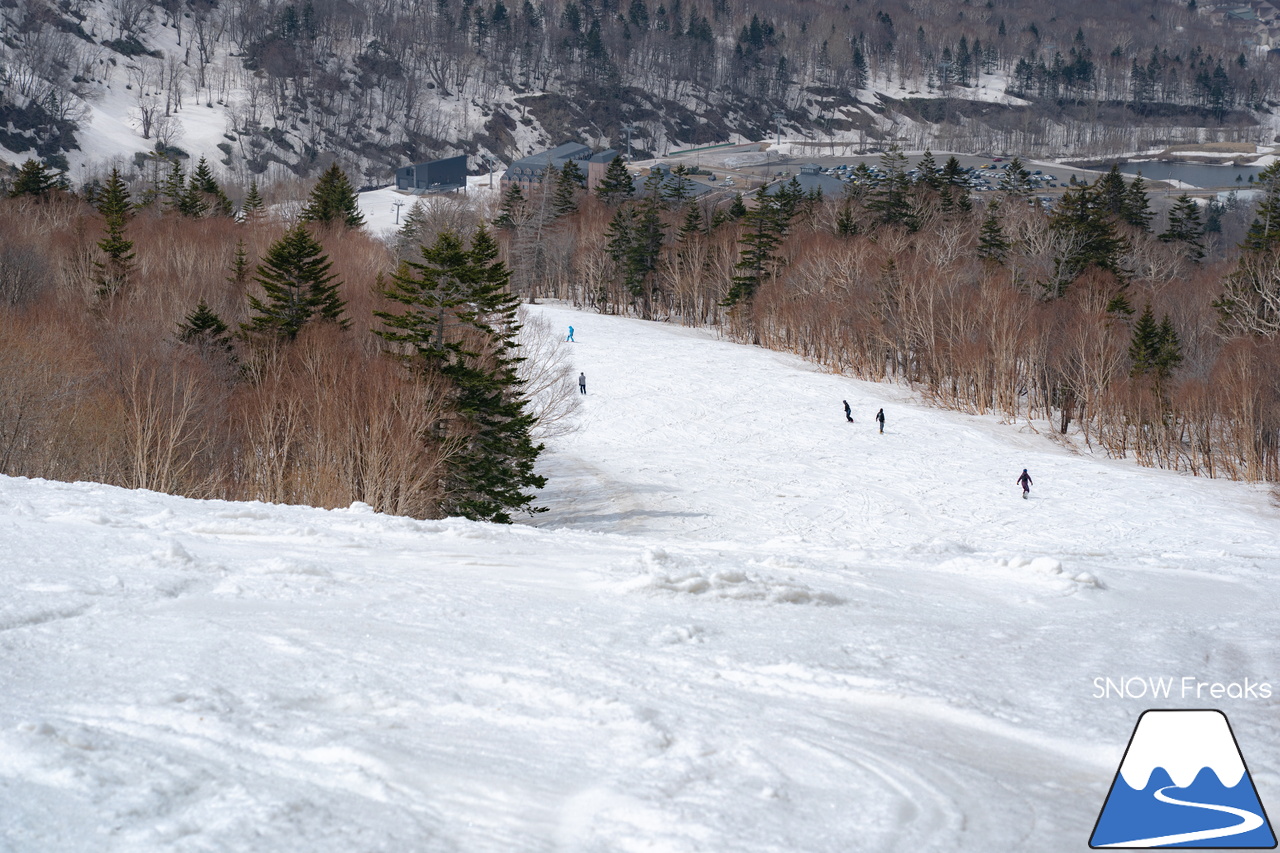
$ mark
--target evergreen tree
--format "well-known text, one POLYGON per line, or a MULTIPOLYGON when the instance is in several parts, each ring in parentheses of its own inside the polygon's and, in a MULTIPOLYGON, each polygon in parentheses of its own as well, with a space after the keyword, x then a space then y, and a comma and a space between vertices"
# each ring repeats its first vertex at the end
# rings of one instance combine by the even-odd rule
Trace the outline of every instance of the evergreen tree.
POLYGON ((852 204, 850 200, 846 199, 837 213, 835 224, 837 234, 843 237, 850 237, 859 234, 859 226, 853 215, 852 204))
POLYGON ((876 214, 879 222, 886 225, 901 225, 914 232, 920 225, 913 207, 910 191, 911 184, 906 172, 907 158, 896 145, 882 155, 880 164, 883 176, 868 194, 866 207, 876 214))
POLYGON ((778 197, 766 195, 766 187, 762 186, 754 195, 755 204, 743 218, 746 228, 740 239, 740 258, 735 267, 737 271, 725 300, 724 305, 730 306, 749 301, 758 289, 771 275, 776 261, 774 252, 781 241, 784 229, 779 212, 778 197))
POLYGON ((135 257, 132 241, 125 239, 125 226, 132 212, 129 193, 117 168, 113 168, 106 184, 98 195, 98 210, 104 218, 105 232, 104 238, 97 243, 107 260, 94 262, 95 272, 94 280, 100 297, 111 297, 126 285, 133 270, 135 257))
POLYGON ((1134 327, 1129 353, 1132 363, 1131 376, 1151 376, 1159 388, 1183 359, 1178 336, 1168 315, 1164 316, 1163 321, 1157 325, 1149 302, 1134 327))
POLYGON ((250 186, 241 207, 241 214, 244 222, 251 223, 259 221, 265 213, 265 205, 261 195, 255 178, 251 180, 250 186))
POLYGON ((955 156, 950 156, 944 166, 941 173, 941 208, 944 213, 949 215, 958 214, 968 214, 972 209, 972 202, 970 198, 968 177, 958 160, 955 156))
POLYGON ((525 204, 525 197, 519 183, 511 181, 503 196, 498 215, 494 221, 495 225, 502 228, 514 228, 519 219, 525 204))
POLYGON ((688 199, 692 197, 691 181, 686 178, 684 167, 677 167, 678 171, 674 169, 668 178, 661 183, 661 194, 664 199, 676 206, 682 205, 688 199))
POLYGON ((639 204, 639 212, 636 218, 631 249, 628 258, 629 279, 634 283, 631 294, 646 298, 646 309, 648 300, 647 286, 657 265, 658 260, 665 238, 665 229, 661 217, 662 204, 659 199, 650 198, 639 204))
POLYGON ((1149 231, 1152 218, 1144 181, 1139 173, 1130 183, 1125 193, 1121 217, 1130 225, 1143 231, 1149 231))
POLYGON ((554 216, 559 217, 576 212, 578 208, 577 201, 577 193, 586 180, 575 161, 569 159, 555 177, 555 187, 552 198, 552 209, 554 216))
POLYGON ((536 419, 529 411, 516 370, 518 363, 518 300, 510 290, 510 272, 499 258, 498 245, 482 226, 473 237, 469 257, 477 278, 472 297, 477 310, 472 324, 488 338, 489 360, 470 369, 471 383, 459 382, 458 409, 475 426, 470 445, 453 465, 465 489, 455 497, 457 509, 463 516, 509 524, 511 510, 532 514, 546 510, 533 505, 534 497, 528 490, 544 488, 547 480, 533 471, 542 446, 531 438, 536 419))
POLYGON ((987 214, 983 221, 980 232, 977 255, 984 260, 999 265, 1004 265, 1010 249, 1010 245, 1005 235, 998 216, 998 203, 994 202, 989 205, 987 214))
POLYGON ((263 286, 264 300, 250 294, 249 302, 253 317, 241 326, 245 332, 262 334, 284 340, 293 340, 305 324, 313 320, 329 320, 345 328, 348 322, 341 317, 345 305, 339 295, 337 277, 331 274, 332 263, 303 224, 298 223, 272 245, 257 268, 256 281, 263 286))
POLYGON ((43 199, 60 186, 58 174, 52 169, 47 167, 40 161, 33 159, 28 159, 19 168, 14 177, 7 196, 13 199, 22 196, 30 196, 43 199))
MULTIPOLYGON (((636 216, 633 205, 624 205, 617 210, 606 227, 605 234, 607 239, 606 250, 614 264, 616 270, 625 277, 629 255, 634 238, 636 216)), ((631 281, 626 281, 627 288, 631 290, 631 281)))
POLYGON ((742 194, 737 192, 726 211, 730 219, 739 220, 743 218, 748 213, 742 194))
POLYGON ((323 173, 311 193, 307 204, 302 211, 301 218, 302 222, 313 222, 325 225, 343 225, 349 228, 357 228, 364 225, 364 219, 359 210, 355 193, 342 169, 335 163, 323 173))
POLYGON ((806 201, 806 197, 797 177, 793 176, 790 180, 779 186, 774 196, 775 200, 775 213, 782 225, 781 230, 785 230, 806 201))
POLYGON ((534 463, 542 447, 532 440, 533 417, 528 413, 517 374, 517 302, 509 290, 509 273, 498 257, 497 245, 484 229, 479 230, 469 251, 452 232, 441 233, 431 247, 421 246, 420 261, 403 261, 383 294, 403 306, 399 313, 375 311, 386 327, 377 334, 405 349, 405 361, 414 372, 446 379, 451 387, 452 417, 436 426, 437 439, 457 443, 458 449, 448 457, 443 509, 445 513, 509 524, 511 511, 539 512, 528 490, 545 486, 545 478, 534 474, 534 463))
POLYGON ((195 309, 185 317, 178 327, 178 338, 181 342, 194 345, 204 352, 217 353, 227 356, 233 355, 233 343, 228 327, 202 298, 195 309))
POLYGON ((205 198, 207 210, 217 216, 231 216, 233 211, 232 203, 214 177, 206 159, 202 156, 199 161, 190 181, 205 198))
POLYGON ((1057 208, 1050 217, 1050 228, 1062 237, 1062 253, 1055 260, 1056 282, 1053 286, 1051 296, 1061 296, 1067 285, 1090 266, 1096 266, 1111 272, 1123 280, 1129 275, 1121 266, 1122 255, 1128 248, 1128 242, 1116 233, 1114 219, 1104 205, 1103 199, 1096 190, 1085 184, 1064 192, 1057 208))
POLYGON ((237 239, 235 254, 231 268, 231 274, 227 280, 239 289, 245 287, 249 281, 250 263, 247 248, 243 239, 237 239))
POLYGON ((177 203, 176 208, 181 215, 191 218, 203 218, 209 211, 209 205, 195 181, 188 181, 184 190, 177 203))
POLYGON ((1113 164, 1110 170, 1095 183, 1095 197, 1104 212, 1118 218, 1124 218, 1127 201, 1127 189, 1123 177, 1118 168, 1118 164, 1113 164))
POLYGON ((1009 195, 1022 197, 1031 194, 1030 173, 1027 171, 1018 157, 1014 157, 1008 163, 1001 176, 998 187, 1003 192, 1009 195))
POLYGON ((170 171, 159 193, 166 209, 175 211, 179 209, 182 200, 186 192, 186 179, 177 160, 173 160, 170 171))
POLYGON ((414 201, 408 212, 404 217, 398 230, 395 243, 398 256, 407 257, 422 241, 422 231, 426 218, 426 209, 422 200, 418 199, 414 201))
POLYGON ((690 200, 685 206, 685 215, 677 234, 677 242, 684 244, 706 232, 705 220, 701 210, 696 200, 690 200))
POLYGON ((1169 213, 1167 229, 1158 236, 1160 240, 1166 242, 1180 242, 1186 245, 1189 257, 1196 262, 1204 257, 1202 240, 1203 232, 1198 205, 1190 196, 1184 193, 1177 198, 1169 213))
POLYGON ((917 165, 918 183, 922 184, 935 191, 940 191, 943 186, 943 180, 935 159, 930 150, 926 149, 917 165))
POLYGON ((610 161, 602 180, 596 187, 596 194, 602 200, 611 204, 617 204, 630 197, 634 194, 634 182, 620 154, 610 161))

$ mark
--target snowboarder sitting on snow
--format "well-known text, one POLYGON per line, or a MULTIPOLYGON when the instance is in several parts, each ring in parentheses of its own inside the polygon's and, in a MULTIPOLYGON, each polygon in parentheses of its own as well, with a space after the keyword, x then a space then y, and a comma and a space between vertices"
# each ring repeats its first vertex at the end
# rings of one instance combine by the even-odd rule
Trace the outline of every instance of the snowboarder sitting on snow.
POLYGON ((842 401, 844 406, 844 411, 848 422, 852 423, 854 420, 851 413, 851 408, 849 404, 846 399, 846 401, 842 401))
POLYGON ((1027 469, 1023 469, 1021 475, 1017 481, 1023 488, 1022 496, 1025 500, 1028 497, 1029 489, 1032 484, 1032 480, 1029 475, 1027 469))
POLYGON ((878 412, 875 418, 879 425, 879 432, 882 433, 884 432, 885 417, 882 407, 878 412))
POLYGON ((586 381, 584 372, 580 372, 580 375, 578 379, 578 382, 581 394, 586 394, 586 381))

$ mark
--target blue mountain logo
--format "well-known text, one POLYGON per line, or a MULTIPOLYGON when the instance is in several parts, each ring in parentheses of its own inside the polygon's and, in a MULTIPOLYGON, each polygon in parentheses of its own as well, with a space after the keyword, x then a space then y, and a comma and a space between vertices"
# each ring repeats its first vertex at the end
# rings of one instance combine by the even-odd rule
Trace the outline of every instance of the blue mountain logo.
POLYGON ((1278 844, 1225 714, 1215 710, 1148 710, 1140 717, 1090 838, 1090 848, 1146 849, 1176 847, 1191 848, 1275 849, 1278 844))

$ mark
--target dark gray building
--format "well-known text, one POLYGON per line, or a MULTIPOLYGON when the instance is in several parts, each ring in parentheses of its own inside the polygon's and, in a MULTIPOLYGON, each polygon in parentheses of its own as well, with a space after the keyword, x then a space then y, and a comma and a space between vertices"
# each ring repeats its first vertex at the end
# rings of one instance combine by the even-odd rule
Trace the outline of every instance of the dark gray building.
POLYGON ((504 191, 510 183, 518 183, 527 190, 542 181, 548 165, 560 170, 569 160, 576 161, 586 180, 588 189, 593 189, 603 178, 608 165, 617 155, 616 151, 609 149, 593 154, 589 147, 580 143, 569 142, 548 150, 533 154, 515 161, 508 167, 501 180, 504 191))
MULTIPOLYGON (((838 198, 842 196, 846 188, 845 183, 839 179, 830 175, 822 173, 819 166, 815 164, 808 164, 800 166, 800 172, 795 178, 802 191, 807 194, 819 189, 825 198, 838 198)), ((792 179, 788 178, 777 182, 769 186, 765 191, 767 195, 774 195, 786 184, 792 179)))
POLYGON ((396 171, 396 187, 400 190, 421 194, 444 192, 465 188, 466 182, 467 157, 463 155, 446 158, 403 167, 396 171))

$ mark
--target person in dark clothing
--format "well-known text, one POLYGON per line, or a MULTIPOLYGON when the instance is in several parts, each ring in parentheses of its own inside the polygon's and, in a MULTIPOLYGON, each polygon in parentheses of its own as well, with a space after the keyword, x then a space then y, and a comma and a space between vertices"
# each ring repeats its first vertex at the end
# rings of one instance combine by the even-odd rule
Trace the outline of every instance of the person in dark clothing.
POLYGON ((882 407, 878 412, 875 418, 878 423, 879 427, 879 432, 882 433, 884 432, 885 417, 884 412, 882 407))
POLYGON ((586 394, 586 384, 585 373, 581 372, 578 381, 581 394, 586 394))
POLYGON ((846 399, 846 401, 842 401, 844 406, 844 411, 848 422, 852 423, 854 420, 851 413, 851 408, 849 404, 846 399))
POLYGON ((1017 481, 1023 488, 1022 496, 1025 500, 1028 497, 1029 489, 1032 484, 1032 480, 1029 475, 1027 469, 1023 469, 1021 475, 1017 481))

